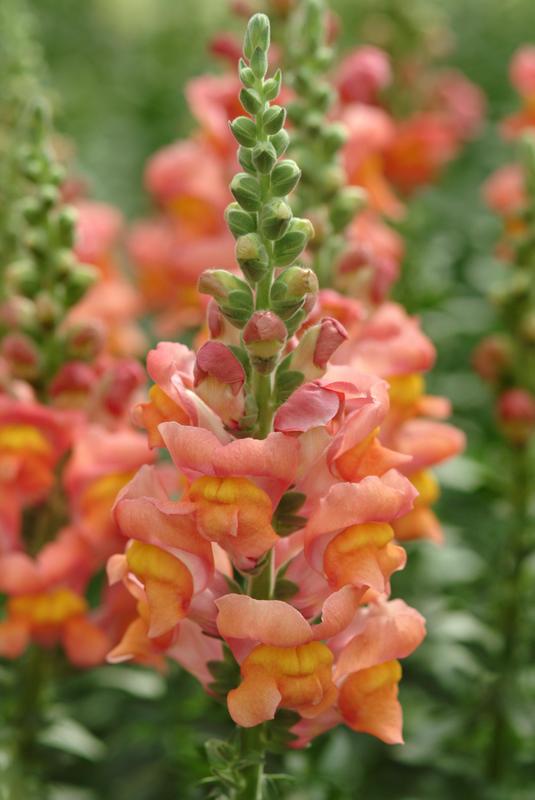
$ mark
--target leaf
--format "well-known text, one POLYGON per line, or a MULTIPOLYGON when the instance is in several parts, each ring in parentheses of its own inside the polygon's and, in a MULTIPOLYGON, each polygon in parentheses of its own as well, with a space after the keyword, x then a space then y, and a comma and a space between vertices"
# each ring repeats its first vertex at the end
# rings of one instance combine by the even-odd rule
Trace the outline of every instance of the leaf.
POLYGON ((104 757, 106 750, 104 743, 98 739, 88 730, 74 719, 64 718, 54 722, 40 734, 39 739, 40 743, 86 759, 92 761, 97 761, 104 757))
POLYGON ((165 679, 158 673, 144 669, 129 667, 114 666, 112 667, 102 667, 93 673, 94 682, 100 687, 119 689, 133 696, 146 699, 158 699, 164 695, 166 688, 165 679))

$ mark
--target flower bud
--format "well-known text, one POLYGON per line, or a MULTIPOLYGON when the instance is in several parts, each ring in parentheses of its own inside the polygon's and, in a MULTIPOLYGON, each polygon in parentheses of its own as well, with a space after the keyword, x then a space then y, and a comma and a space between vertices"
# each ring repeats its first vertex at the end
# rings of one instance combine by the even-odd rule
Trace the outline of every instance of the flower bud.
POLYGON ((254 232, 256 229, 256 222, 253 216, 242 209, 238 203, 232 203, 225 209, 225 218, 228 226, 233 236, 238 237, 245 234, 254 232))
POLYGON ((233 195, 242 208, 248 211, 256 211, 260 208, 261 196, 260 187, 256 178, 245 173, 237 173, 232 180, 230 185, 230 189, 233 195))
POLYGON ((272 105, 265 110, 262 117, 262 123, 265 132, 270 135, 274 135, 280 132, 284 125, 286 117, 286 112, 284 108, 278 105, 272 105))
POLYGON ((25 296, 32 295, 39 289, 39 278, 36 270, 31 261, 22 259, 8 265, 5 271, 5 287, 14 292, 25 296))
POLYGON ((535 396, 525 389, 519 388, 512 388, 502 394, 498 401, 498 415, 504 435, 513 443, 517 445, 525 444, 535 429, 535 396))
POLYGON ((301 339, 297 347, 292 354, 290 365, 291 369, 303 373, 306 381, 321 377, 324 373, 328 362, 332 355, 347 338, 347 334, 343 326, 335 318, 323 318, 320 323, 308 329, 301 339))
POLYGON ((232 291, 247 291, 250 295, 250 290, 246 283, 237 276, 223 269, 214 269, 210 270, 205 270, 201 275, 198 282, 198 289, 200 293, 207 294, 219 301, 226 301, 232 291))
POLYGON ((17 378, 29 380, 38 376, 40 369, 40 353, 35 343, 31 338, 20 332, 14 332, 6 335, 3 339, 1 345, 1 354, 5 360, 9 363, 10 370, 13 376, 17 378))
POLYGON ((332 225, 335 231, 339 232, 345 229, 356 215, 364 206, 366 202, 366 192, 359 187, 348 187, 343 188, 334 199, 330 209, 330 217, 332 225))
POLYGON ((256 125, 251 118, 243 116, 239 116, 229 123, 232 132, 238 143, 246 147, 252 147, 255 145, 257 136, 256 125))
POLYGON ((504 375, 511 364, 513 355, 512 350, 512 345, 509 339, 500 335, 491 335, 482 340, 474 351, 472 358, 472 366, 482 379, 490 383, 498 382, 504 375))
POLYGON ((273 146, 270 142, 260 142, 253 148, 252 155, 252 160, 255 167, 260 174, 269 174, 273 168, 277 160, 276 152, 273 146))
POLYGON ((103 324, 96 320, 91 321, 78 324, 68 329, 66 336, 67 351, 70 357, 75 359, 92 360, 102 352, 105 342, 105 334, 103 324))
POLYGON ((240 146, 237 153, 238 161, 240 165, 245 171, 254 176, 256 175, 256 169, 253 162, 252 157, 252 148, 247 148, 240 146))
POLYGON ((91 265, 87 264, 76 264, 66 282, 66 299, 69 306, 76 304, 99 278, 99 273, 98 269, 91 265))
POLYGON ((271 101, 275 99, 279 95, 281 87, 282 79, 282 74, 280 69, 277 70, 273 77, 268 79, 264 84, 264 97, 267 101, 271 101))
POLYGON ((348 134, 346 127, 340 123, 333 123, 324 128, 322 132, 322 138, 324 147, 328 155, 334 155, 347 142, 348 134))
POLYGON ((318 279, 312 270, 297 266, 293 266, 280 274, 273 284, 271 291, 271 300, 272 306, 282 319, 289 320, 296 312, 300 310, 308 297, 315 297, 318 290, 318 279))
POLYGON ((260 218, 260 227, 261 233, 269 239, 275 240, 281 237, 286 231, 292 219, 292 212, 288 204, 283 199, 276 199, 265 205, 262 210, 260 218))
POLYGON ((263 80, 266 74, 268 66, 267 51, 257 47, 254 51, 250 61, 250 67, 253 73, 258 80, 263 80))
POLYGON ((290 142, 290 138, 288 132, 283 128, 277 133, 270 136, 270 141, 275 149, 277 157, 281 157, 286 151, 288 147, 290 142))
POLYGON ((295 161, 289 159, 279 162, 275 167, 271 175, 271 186, 273 194, 278 197, 283 197, 290 193, 296 186, 301 176, 301 171, 295 161))
POLYGON ((254 116, 260 112, 264 105, 263 101, 256 90, 243 88, 240 92, 239 97, 241 105, 246 112, 254 116))
POLYGON ((62 315, 62 310, 60 304, 49 292, 43 291, 36 296, 35 300, 36 316, 39 323, 46 327, 54 326, 60 319, 62 315))
POLYGON ((309 220, 297 218, 293 218, 290 223, 287 232, 279 239, 275 242, 273 255, 275 262, 278 266, 289 266, 300 255, 306 246, 309 240, 314 234, 314 230, 312 225, 309 220))
POLYGON ((260 238, 257 234, 252 233, 239 237, 236 243, 236 258, 248 280, 256 283, 264 275, 269 263, 268 255, 260 238))
POLYGON ((63 408, 82 408, 86 405, 94 387, 96 378, 94 369, 86 363, 79 361, 71 361, 63 365, 54 378, 50 386, 50 394, 55 404, 63 408))
POLYGON ((287 335, 286 327, 281 319, 271 311, 257 311, 250 318, 243 331, 243 340, 251 357, 252 364, 259 373, 266 374, 270 373, 277 365, 278 357, 284 345, 287 335))
POLYGON ((270 41, 270 23, 268 18, 265 14, 257 13, 249 20, 244 39, 243 50, 245 56, 249 61, 252 59, 254 52, 257 48, 265 52, 269 49, 270 41))
POLYGON ((0 324, 8 328, 31 328, 35 324, 36 318, 34 303, 29 299, 20 295, 14 295, 5 300, 0 307, 0 324))
POLYGON ((256 80, 253 70, 242 60, 244 59, 240 59, 239 64, 239 77, 241 82, 244 86, 249 88, 254 87, 256 80))
POLYGON ((240 278, 224 270, 207 270, 200 276, 198 287, 200 292, 210 295, 218 301, 222 313, 229 322, 239 328, 243 327, 253 310, 254 301, 251 290, 247 283, 240 278))

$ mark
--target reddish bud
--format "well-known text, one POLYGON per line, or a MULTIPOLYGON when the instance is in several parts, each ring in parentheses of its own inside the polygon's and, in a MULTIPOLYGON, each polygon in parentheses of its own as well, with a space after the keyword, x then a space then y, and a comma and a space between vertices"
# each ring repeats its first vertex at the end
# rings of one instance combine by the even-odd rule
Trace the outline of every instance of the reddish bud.
POLYGON ((481 341, 474 351, 472 358, 472 366, 482 379, 491 383, 495 383, 503 376, 511 362, 512 355, 511 350, 511 344, 508 339, 503 336, 497 335, 493 335, 487 337, 481 341))
POLYGON ((286 327, 280 318, 271 311, 257 311, 252 315, 243 331, 243 339, 252 358, 253 364, 259 372, 266 374, 272 371, 276 365, 277 357, 285 343, 287 335, 286 327))
POLYGON ((37 346, 31 338, 21 333, 15 332, 5 336, 1 345, 1 352, 3 356, 9 364, 12 375, 18 378, 29 379, 36 377, 39 371, 40 355, 37 346))
POLYGON ((103 325, 99 321, 95 320, 94 321, 81 323, 69 329, 67 333, 67 344, 69 353, 73 358, 80 359, 91 360, 101 353, 105 343, 105 334, 103 325))
POLYGON ((524 445, 535 429, 535 396, 525 389, 519 388, 514 388, 506 391, 500 396, 497 407, 498 415, 504 434, 515 444, 524 445))
POLYGON ((85 404, 91 392, 96 380, 94 369, 87 364, 81 361, 71 361, 64 365, 56 375, 51 384, 50 389, 50 393, 56 404, 64 408, 79 408, 85 404))

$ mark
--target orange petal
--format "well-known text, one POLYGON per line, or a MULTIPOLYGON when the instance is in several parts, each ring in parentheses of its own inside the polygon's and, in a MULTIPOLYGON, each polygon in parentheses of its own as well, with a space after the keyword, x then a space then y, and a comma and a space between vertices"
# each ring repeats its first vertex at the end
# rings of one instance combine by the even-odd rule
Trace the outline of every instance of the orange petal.
POLYGON ((150 613, 149 637, 158 637, 171 630, 185 615, 189 606, 193 592, 193 578, 187 567, 177 558, 166 551, 154 546, 137 541, 133 541, 127 551, 126 555, 129 568, 144 584, 150 613))
POLYGON ((13 659, 19 657, 25 650, 29 642, 30 636, 29 629, 26 623, 21 620, 13 619, 6 619, 0 623, 0 655, 6 658, 13 659))
POLYGON ((247 676, 237 688, 230 691, 227 697, 228 709, 231 717, 237 725, 247 728, 252 727, 274 718, 277 709, 281 700, 281 695, 277 687, 276 680, 263 667, 250 667, 247 676))
POLYGON ((398 683, 401 677, 401 668, 398 661, 391 661, 351 674, 341 687, 339 697, 339 707, 347 725, 354 730, 373 735, 388 744, 402 743, 402 710, 398 700, 398 683))
POLYGON ((103 662, 110 647, 110 643, 105 633, 88 619, 83 617, 77 617, 70 620, 64 625, 62 639, 65 651, 71 663, 79 667, 92 667, 103 662))

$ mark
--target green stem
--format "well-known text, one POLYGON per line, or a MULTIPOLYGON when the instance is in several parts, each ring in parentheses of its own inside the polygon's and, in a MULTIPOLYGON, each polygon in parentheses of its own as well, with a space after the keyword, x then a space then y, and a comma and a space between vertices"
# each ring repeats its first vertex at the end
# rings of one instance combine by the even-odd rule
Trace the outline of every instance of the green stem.
POLYGON ((41 776, 41 766, 37 742, 39 733, 43 728, 47 690, 51 660, 48 653, 37 646, 33 645, 25 656, 14 665, 17 675, 15 690, 14 705, 11 715, 10 723, 13 730, 10 762, 8 766, 5 784, 2 785, 6 789, 5 800, 19 800, 24 797, 30 799, 38 796, 38 787, 41 776))
POLYGON ((504 585, 505 591, 501 624, 502 647, 498 674, 493 691, 492 735, 488 763, 488 776, 495 786, 502 785, 507 776, 507 766, 509 762, 509 738, 510 726, 508 716, 511 692, 514 688, 522 601, 522 568, 529 549, 526 545, 526 531, 528 520, 529 488, 528 454, 526 445, 513 450, 513 473, 512 500, 513 520, 506 542, 504 585))
POLYGON ((263 796, 262 788, 264 771, 265 757, 265 752, 262 740, 262 726, 260 725, 253 728, 244 728, 240 730, 241 748, 241 756, 245 761, 249 762, 242 771, 243 783, 242 788, 235 794, 235 800, 262 800, 263 796))

